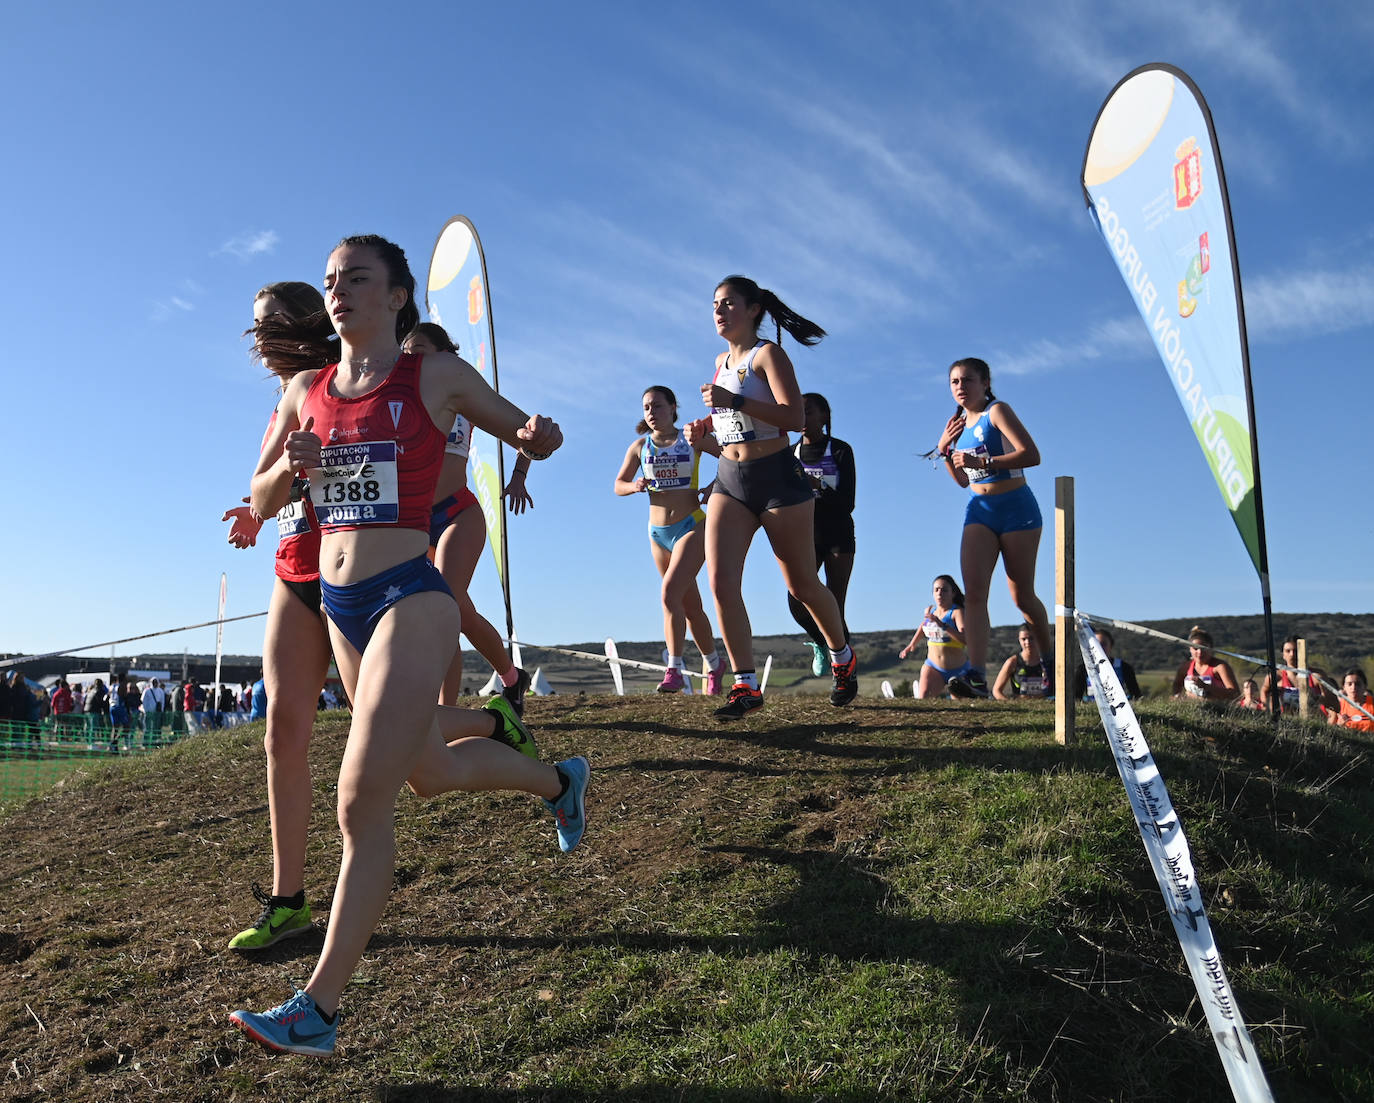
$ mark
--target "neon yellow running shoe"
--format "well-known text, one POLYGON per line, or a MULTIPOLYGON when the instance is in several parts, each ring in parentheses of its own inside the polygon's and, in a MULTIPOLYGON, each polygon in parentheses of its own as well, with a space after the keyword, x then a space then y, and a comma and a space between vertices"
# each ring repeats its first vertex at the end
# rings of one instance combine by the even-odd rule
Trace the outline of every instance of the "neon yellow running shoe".
POLYGON ((510 701, 503 696, 497 695, 491 698, 482 706, 484 710, 496 713, 501 719, 501 730, 492 737, 538 762, 539 756, 535 739, 523 724, 510 701))
POLYGON ((284 902, 284 898, 269 895, 255 882, 252 886, 253 895, 262 906, 262 910, 254 925, 235 936, 228 945, 229 950, 243 952, 265 949, 286 938, 306 933, 313 929, 309 904, 305 903, 299 908, 294 908, 284 902))

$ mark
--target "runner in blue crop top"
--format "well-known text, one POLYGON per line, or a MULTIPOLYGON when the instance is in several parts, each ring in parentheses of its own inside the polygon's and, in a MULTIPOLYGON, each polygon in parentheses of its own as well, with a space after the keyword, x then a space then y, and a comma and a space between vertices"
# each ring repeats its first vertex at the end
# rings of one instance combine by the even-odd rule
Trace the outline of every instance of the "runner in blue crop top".
MULTIPOLYGON (((966 597, 964 615, 971 673, 950 680, 950 691, 960 697, 987 697, 986 665, 989 628, 987 602, 991 578, 999 556, 1003 562, 1012 599, 1032 629, 1042 657, 1052 653, 1052 641, 1046 610, 1034 591, 1035 568, 1042 526, 1040 511, 1023 475, 1024 469, 1038 465, 1041 459, 1033 439, 1008 405, 996 399, 991 391, 990 368, 982 359, 966 358, 951 364, 948 381, 958 408, 945 426, 936 449, 956 482, 972 492, 966 509, 960 560, 966 597)), ((1050 669, 1045 669, 1046 696, 1054 694, 1050 669)))
POLYGON ((628 448, 614 484, 616 495, 649 494, 649 548, 663 581, 661 591, 665 641, 668 652, 668 667, 657 691, 674 694, 684 689, 687 678, 683 656, 688 625, 708 669, 707 694, 717 695, 723 690, 724 662, 717 652, 709 619, 704 611, 696 580, 705 556, 703 496, 698 490, 698 467, 702 450, 717 456, 720 450, 713 437, 704 437, 690 445, 677 426, 677 401, 672 390, 662 385, 645 389, 642 398, 643 419, 636 430, 641 433, 628 448))

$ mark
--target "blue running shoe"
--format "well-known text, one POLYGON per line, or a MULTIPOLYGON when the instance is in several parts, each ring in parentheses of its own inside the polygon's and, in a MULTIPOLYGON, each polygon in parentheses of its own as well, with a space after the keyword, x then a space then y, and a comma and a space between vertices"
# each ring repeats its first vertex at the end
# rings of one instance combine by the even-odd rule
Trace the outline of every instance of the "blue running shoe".
POLYGON ((567 790, 556 802, 542 801, 554 817, 561 851, 565 853, 571 852, 579 843, 585 829, 585 797, 589 783, 590 771, 589 761, 584 757, 578 756, 558 763, 556 767, 568 780, 567 790))
POLYGON ((330 1057, 334 1051, 340 1016, 336 1015, 333 1023, 326 1023, 312 997, 299 988, 286 1002, 261 1014, 238 1010, 231 1013, 230 1020, 248 1036, 273 1051, 330 1057))

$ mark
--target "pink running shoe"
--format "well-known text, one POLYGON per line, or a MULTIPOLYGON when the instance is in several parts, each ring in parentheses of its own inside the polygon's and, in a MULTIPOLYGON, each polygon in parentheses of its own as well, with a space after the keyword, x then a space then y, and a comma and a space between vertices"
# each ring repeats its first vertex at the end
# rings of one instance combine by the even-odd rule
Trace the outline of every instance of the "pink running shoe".
POLYGON ((718 696, 722 694, 724 689, 724 681, 726 666, 723 661, 716 668, 709 670, 707 677, 706 688, 707 695, 718 696))
POLYGON ((683 670, 676 668, 670 668, 665 671, 664 678, 657 688, 657 692, 666 694, 682 692, 684 686, 684 679, 683 670))

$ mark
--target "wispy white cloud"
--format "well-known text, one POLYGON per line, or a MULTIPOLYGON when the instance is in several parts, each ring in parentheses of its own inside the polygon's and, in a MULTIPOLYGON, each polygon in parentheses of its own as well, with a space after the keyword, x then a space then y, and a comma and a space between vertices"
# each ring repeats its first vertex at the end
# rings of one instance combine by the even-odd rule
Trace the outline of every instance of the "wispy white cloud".
MULTIPOLYGON (((1277 42, 1264 32, 1248 10, 1228 2, 1211 3, 1201 0, 1189 13, 1183 47, 1218 70, 1235 77, 1277 103, 1287 115, 1312 129, 1317 139, 1330 148, 1349 155, 1359 151, 1369 124, 1362 117, 1346 113, 1313 79, 1313 75, 1288 59, 1300 43, 1324 32, 1304 8, 1291 8, 1291 18, 1302 23, 1294 28, 1294 42, 1277 42)), ((1047 0, 1018 10, 1011 17, 1017 22, 1039 67, 1058 76, 1066 75, 1088 87, 1101 89, 1103 95, 1148 55, 1162 53, 1158 11, 1129 2, 1087 4, 1084 0, 1047 0), (1140 50, 1133 55, 1120 54, 1107 45, 1108 41, 1138 41, 1140 50)), ((1360 33, 1353 12, 1335 18, 1344 33, 1360 33)))
POLYGON ((1295 336, 1333 334, 1374 326, 1374 266, 1365 265, 1341 270, 1312 269, 1246 281, 1244 287, 1247 329, 1251 336, 1261 339, 1287 339, 1295 336))
POLYGON ((996 370, 999 375, 1028 375, 1041 374, 1115 357, 1129 357, 1153 354, 1154 348, 1143 324, 1137 314, 1110 319, 1092 326, 1086 332, 1070 341, 1048 338, 1040 338, 1017 350, 999 352, 996 356, 996 370))
POLYGON ((1210 54, 1218 65, 1268 92, 1291 116, 1315 127, 1320 139, 1332 147, 1347 153, 1354 151, 1356 139, 1354 129, 1334 106, 1324 101, 1320 93, 1313 89, 1311 81, 1280 55, 1265 36, 1255 29, 1255 24, 1229 5, 1217 3, 1200 12, 1191 29, 1194 45, 1210 54))
POLYGON ((180 313, 191 313, 197 308, 193 297, 201 292, 200 286, 191 280, 183 280, 180 289, 182 293, 178 294, 174 293, 156 301, 152 304, 150 317, 153 322, 164 322, 180 313))
POLYGON ((1104 23, 1109 11, 1100 6, 1089 7, 1080 0, 1046 0, 1038 5, 1010 6, 1006 13, 1008 18, 1018 23, 1034 57, 1042 69, 1060 76, 1066 75, 1089 87, 1102 89, 1104 94, 1136 64, 1128 57, 1107 47, 1104 23))
POLYGON ((258 255, 270 254, 275 249, 280 237, 275 230, 266 230, 240 234, 223 243, 212 255, 229 254, 243 262, 258 255))

